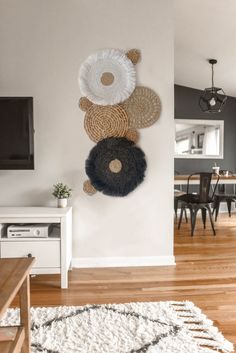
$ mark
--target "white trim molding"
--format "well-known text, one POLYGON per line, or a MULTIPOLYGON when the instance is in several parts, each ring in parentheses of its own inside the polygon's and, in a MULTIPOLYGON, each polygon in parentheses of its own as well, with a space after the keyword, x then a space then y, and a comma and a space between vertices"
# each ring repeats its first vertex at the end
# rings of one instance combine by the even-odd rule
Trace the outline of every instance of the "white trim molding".
POLYGON ((92 268, 113 267, 126 267, 159 266, 171 266, 175 265, 175 256, 149 256, 145 257, 89 257, 72 258, 72 268, 92 268))

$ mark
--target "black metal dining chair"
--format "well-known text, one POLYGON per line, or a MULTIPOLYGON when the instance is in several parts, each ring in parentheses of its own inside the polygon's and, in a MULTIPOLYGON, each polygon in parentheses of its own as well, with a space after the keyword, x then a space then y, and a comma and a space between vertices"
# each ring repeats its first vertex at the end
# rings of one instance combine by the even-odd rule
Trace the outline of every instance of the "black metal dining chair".
POLYGON ((187 193, 179 197, 179 200, 181 200, 181 211, 178 225, 178 229, 180 229, 181 224, 184 211, 186 208, 190 210, 191 220, 191 236, 193 236, 195 228, 197 213, 201 209, 203 225, 205 230, 206 222, 206 216, 207 212, 208 212, 211 225, 214 235, 216 235, 210 205, 213 202, 215 193, 219 180, 219 175, 214 174, 209 172, 197 172, 189 175, 187 183, 187 193), (199 176, 198 193, 189 193, 189 187, 192 179, 199 176), (213 187, 212 178, 213 174, 216 179, 215 184, 213 187))
MULTIPOLYGON (((227 194, 226 185, 227 184, 219 184, 218 187, 217 191, 214 196, 213 209, 212 215, 213 213, 213 216, 215 212, 215 221, 217 221, 219 210, 221 202, 226 202, 228 210, 229 217, 231 217, 231 206, 232 202, 236 203, 236 195, 235 191, 230 193, 228 192, 227 194)), ((225 175, 226 171, 229 176, 234 174, 230 171, 222 170, 220 170, 219 174, 221 175, 225 175)))
MULTIPOLYGON (((181 208, 181 200, 180 202, 179 197, 187 193, 182 190, 182 185, 178 185, 180 186, 180 189, 174 189, 174 209, 176 220, 177 218, 177 214, 178 208, 181 208)), ((188 220, 186 210, 184 210, 185 218, 187 224, 188 220)), ((175 175, 180 175, 180 173, 176 170, 174 171, 175 175)))

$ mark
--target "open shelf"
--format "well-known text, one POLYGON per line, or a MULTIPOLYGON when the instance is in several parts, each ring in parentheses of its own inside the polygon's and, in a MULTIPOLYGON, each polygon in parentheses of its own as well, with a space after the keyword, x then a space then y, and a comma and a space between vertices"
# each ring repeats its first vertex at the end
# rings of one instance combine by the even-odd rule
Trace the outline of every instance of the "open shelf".
POLYGON ((1 228, 2 226, 1 232, 0 241, 24 241, 45 241, 60 240, 61 234, 60 224, 52 224, 52 230, 49 235, 48 237, 13 237, 11 238, 7 237, 7 226, 12 225, 10 224, 1 224, 1 228))

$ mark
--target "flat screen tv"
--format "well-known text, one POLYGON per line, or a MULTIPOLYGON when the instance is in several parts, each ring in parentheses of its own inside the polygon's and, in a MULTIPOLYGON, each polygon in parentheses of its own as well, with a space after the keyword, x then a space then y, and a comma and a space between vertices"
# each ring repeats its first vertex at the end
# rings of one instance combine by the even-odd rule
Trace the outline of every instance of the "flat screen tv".
POLYGON ((0 170, 21 169, 34 169, 34 138, 33 115, 33 97, 0 97, 0 170))

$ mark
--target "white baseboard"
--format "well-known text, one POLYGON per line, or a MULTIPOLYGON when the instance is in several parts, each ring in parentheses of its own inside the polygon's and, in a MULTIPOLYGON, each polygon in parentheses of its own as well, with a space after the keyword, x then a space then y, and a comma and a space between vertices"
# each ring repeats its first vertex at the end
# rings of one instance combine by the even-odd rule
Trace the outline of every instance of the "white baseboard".
POLYGON ((91 268, 114 267, 124 267, 159 266, 171 266, 175 265, 175 256, 151 256, 149 257, 91 257, 87 258, 83 257, 79 258, 72 258, 72 267, 77 268, 91 268))

